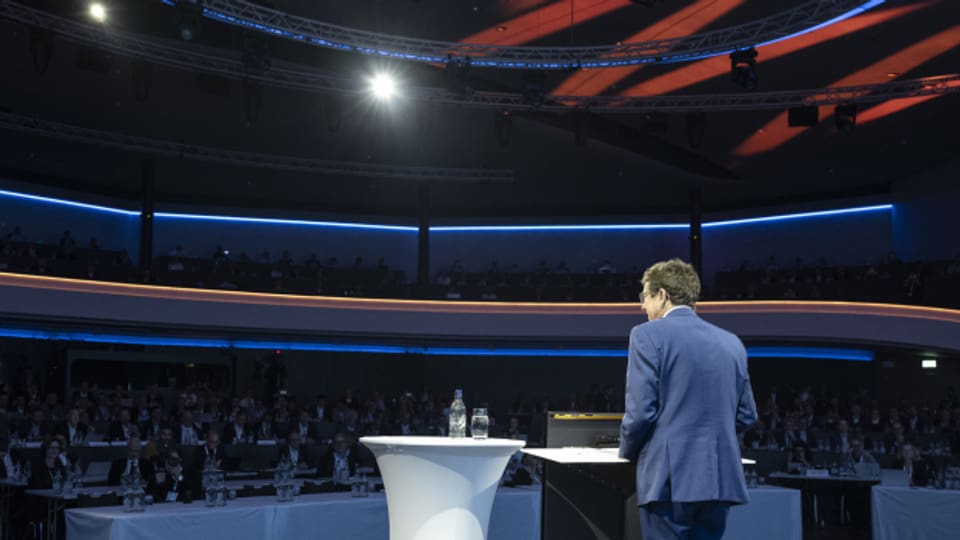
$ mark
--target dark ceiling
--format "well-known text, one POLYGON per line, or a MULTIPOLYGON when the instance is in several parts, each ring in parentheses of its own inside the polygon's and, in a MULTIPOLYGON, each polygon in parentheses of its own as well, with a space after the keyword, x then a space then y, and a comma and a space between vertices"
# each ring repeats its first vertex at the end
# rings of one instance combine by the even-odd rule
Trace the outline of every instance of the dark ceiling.
MULTIPOLYGON (((707 209, 890 192, 899 181, 957 158, 960 144, 953 124, 960 102, 956 94, 929 99, 888 102, 858 110, 859 126, 847 133, 835 129, 830 107, 821 108, 818 127, 788 129, 784 111, 706 113, 702 145, 690 148, 685 114, 590 114, 587 145, 575 144, 572 115, 531 111, 512 114, 507 144, 497 141, 494 110, 402 101, 385 105, 366 100, 346 102, 313 92, 265 87, 258 119, 250 123, 245 116, 243 83, 156 66, 147 100, 135 99, 129 58, 115 57, 104 73, 81 66, 76 44, 57 36, 47 72, 35 72, 30 29, 5 19, 0 22, 0 59, 6 83, 0 86, 0 106, 15 113, 114 132, 227 149, 321 159, 448 167, 509 168, 517 175, 513 184, 432 184, 431 205, 437 215, 602 215, 684 211, 692 187, 702 187, 707 209)), ((530 0, 353 0, 346 2, 275 0, 274 8, 329 22, 384 33, 454 41, 466 40, 517 45, 581 45, 680 36, 754 20, 800 4, 800 0, 665 0, 648 9, 625 0, 534 1, 530 0)), ((960 72, 960 3, 952 0, 890 1, 861 15, 807 35, 759 49, 760 91, 847 86, 960 72)), ((157 196, 161 201, 403 216, 417 211, 417 191, 413 181, 336 177, 159 157, 157 161, 157 196)), ((0 166, 7 177, 138 199, 142 154, 0 129, 0 166)), ((729 59, 722 57, 685 64, 547 73, 547 88, 565 94, 686 94, 742 92, 729 81, 729 59)), ((275 67, 293 62, 359 79, 386 68, 410 85, 444 86, 444 69, 432 65, 396 63, 269 38, 269 48, 275 67)), ((195 43, 178 42, 176 11, 157 0, 109 1, 110 19, 103 31, 119 28, 239 57, 240 30, 205 20, 195 43)), ((521 72, 473 69, 473 85, 483 90, 520 92, 521 72)), ((86 22, 84 0, 23 0, 26 4, 86 22)))

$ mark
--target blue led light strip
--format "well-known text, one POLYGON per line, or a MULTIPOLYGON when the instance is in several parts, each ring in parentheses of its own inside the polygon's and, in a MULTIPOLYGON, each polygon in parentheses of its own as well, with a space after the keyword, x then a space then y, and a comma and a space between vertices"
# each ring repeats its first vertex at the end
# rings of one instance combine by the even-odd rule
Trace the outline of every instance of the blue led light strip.
MULTIPOLYGON (((363 230, 373 230, 409 233, 416 233, 419 228, 412 226, 273 218, 157 212, 153 216, 158 219, 210 221, 249 224, 263 224, 363 230)), ((608 231, 688 230, 690 225, 683 223, 662 223, 658 224, 607 224, 585 225, 507 225, 485 226, 434 226, 429 229, 431 233, 461 232, 575 232, 608 231)), ((831 217, 854 214, 889 211, 895 207, 891 204, 878 205, 747 218, 707 222, 702 224, 702 228, 708 228, 776 222, 803 219, 831 217)), ((139 216, 141 212, 4 190, 0 190, 0 196, 130 216, 139 216)))
MULTIPOLYGON (((365 353, 405 355, 508 357, 626 358, 626 349, 555 349, 533 348, 426 347, 391 345, 326 343, 318 342, 235 340, 203 338, 164 337, 99 333, 75 331, 51 331, 7 328, 0 328, 0 338, 9 338, 113 344, 201 348, 232 348, 241 349, 365 353)), ((807 347, 747 347, 748 358, 781 358, 820 359, 871 362, 875 353, 866 350, 807 347)))
POLYGON ((319 227, 346 229, 375 230, 398 232, 418 233, 418 227, 410 226, 390 225, 346 222, 319 221, 273 218, 237 217, 233 216, 211 215, 176 213, 158 212, 154 214, 156 219, 170 219, 227 222, 251 224, 261 224, 284 225, 319 227))
POLYGON ((105 206, 85 203, 55 198, 4 190, 0 190, 0 196, 23 199, 38 202, 47 203, 83 209, 130 216, 139 216, 140 212, 105 206))

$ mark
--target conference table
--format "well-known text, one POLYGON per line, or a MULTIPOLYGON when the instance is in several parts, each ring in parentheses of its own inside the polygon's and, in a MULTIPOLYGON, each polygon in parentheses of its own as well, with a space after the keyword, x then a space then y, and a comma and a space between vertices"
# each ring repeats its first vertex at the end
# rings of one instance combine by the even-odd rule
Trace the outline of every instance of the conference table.
POLYGON ((800 490, 771 486, 762 486, 749 489, 750 502, 745 505, 732 506, 729 513, 723 540, 765 540, 769 539, 788 540, 802 540, 802 517, 801 494, 800 490))
POLYGON ((874 540, 935 540, 958 537, 960 533, 960 490, 937 490, 929 488, 897 487, 880 485, 872 487, 872 527, 874 540))
MULTIPOLYGON (((232 499, 225 507, 205 507, 202 502, 156 504, 139 513, 126 513, 118 506, 65 510, 66 540, 167 540, 171 538, 229 538, 233 540, 251 540, 301 538, 368 540, 389 540, 389 525, 386 496, 377 492, 367 497, 354 497, 349 493, 325 493, 299 496, 289 503, 278 503, 275 496, 232 499)), ((489 530, 489 540, 540 540, 540 487, 533 486, 518 488, 500 488, 494 499, 489 530)))

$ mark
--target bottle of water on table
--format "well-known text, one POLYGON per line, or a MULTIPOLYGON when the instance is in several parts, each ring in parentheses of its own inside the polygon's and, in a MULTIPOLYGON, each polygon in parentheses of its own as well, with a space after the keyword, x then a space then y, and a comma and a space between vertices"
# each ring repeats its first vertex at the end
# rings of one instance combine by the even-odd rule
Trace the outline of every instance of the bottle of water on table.
POLYGON ((466 408, 462 399, 462 389, 455 389, 455 398, 450 407, 449 416, 449 437, 454 438, 466 438, 466 425, 467 421, 466 414, 466 408))

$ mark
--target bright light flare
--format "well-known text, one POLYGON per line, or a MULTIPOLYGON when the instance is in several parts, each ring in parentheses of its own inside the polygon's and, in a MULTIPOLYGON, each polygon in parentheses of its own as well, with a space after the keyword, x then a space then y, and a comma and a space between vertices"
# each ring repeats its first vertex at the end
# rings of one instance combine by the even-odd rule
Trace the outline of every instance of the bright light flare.
POLYGON ((389 75, 385 74, 378 74, 370 80, 370 91, 375 97, 381 100, 387 100, 393 97, 397 92, 397 85, 395 79, 389 75))
POLYGON ((98 22, 105 22, 107 14, 106 8, 103 3, 95 2, 89 5, 89 9, 88 11, 91 18, 98 22))

